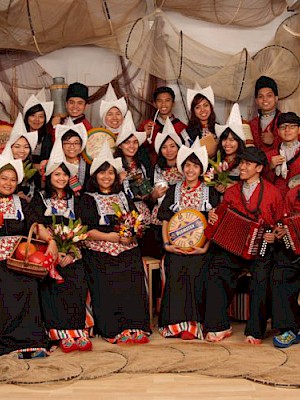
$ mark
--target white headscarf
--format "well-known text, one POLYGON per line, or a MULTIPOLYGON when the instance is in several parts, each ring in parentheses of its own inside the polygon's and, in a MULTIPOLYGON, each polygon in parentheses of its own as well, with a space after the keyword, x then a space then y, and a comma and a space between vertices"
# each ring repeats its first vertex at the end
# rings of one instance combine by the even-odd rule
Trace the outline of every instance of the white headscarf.
POLYGON ((31 132, 27 132, 25 124, 21 113, 19 113, 13 127, 8 141, 2 153, 3 156, 7 156, 9 158, 13 158, 13 154, 11 148, 16 141, 23 137, 27 140, 32 152, 33 152, 36 147, 38 140, 38 132, 36 131, 31 132))
POLYGON ((46 117, 46 123, 48 123, 52 115, 54 106, 54 102, 52 101, 46 101, 46 97, 44 88, 37 93, 37 95, 31 95, 27 101, 26 102, 23 109, 23 116, 25 117, 26 112, 31 108, 39 104, 41 105, 45 113, 46 117))
POLYGON ((132 116, 131 111, 128 111, 126 115, 119 134, 116 141, 116 146, 120 145, 122 143, 128 139, 131 135, 134 135, 138 141, 140 147, 146 140, 146 132, 137 132, 134 124, 132 116))
POLYGON ((208 164, 208 155, 207 151, 206 146, 201 146, 199 140, 196 140, 190 148, 183 145, 180 148, 177 155, 177 167, 179 171, 179 172, 183 173, 182 165, 187 158, 192 154, 194 153, 197 158, 198 158, 202 165, 203 170, 201 175, 204 175, 207 170, 208 164))
POLYGON ((122 171, 122 161, 121 157, 115 158, 113 157, 112 150, 107 140, 105 140, 98 155, 93 160, 90 170, 90 175, 94 175, 93 174, 100 166, 106 162, 107 162, 115 168, 118 174, 122 171))

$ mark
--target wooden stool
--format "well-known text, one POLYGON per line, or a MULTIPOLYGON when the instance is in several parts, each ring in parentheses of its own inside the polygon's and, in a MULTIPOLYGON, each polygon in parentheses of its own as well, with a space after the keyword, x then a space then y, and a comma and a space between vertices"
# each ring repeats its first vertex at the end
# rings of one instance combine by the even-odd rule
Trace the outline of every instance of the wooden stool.
POLYGON ((160 269, 160 260, 149 256, 144 256, 143 259, 144 264, 146 265, 148 278, 148 282, 149 308, 149 312, 150 326, 152 326, 153 322, 153 304, 152 283, 152 271, 155 270, 160 269))

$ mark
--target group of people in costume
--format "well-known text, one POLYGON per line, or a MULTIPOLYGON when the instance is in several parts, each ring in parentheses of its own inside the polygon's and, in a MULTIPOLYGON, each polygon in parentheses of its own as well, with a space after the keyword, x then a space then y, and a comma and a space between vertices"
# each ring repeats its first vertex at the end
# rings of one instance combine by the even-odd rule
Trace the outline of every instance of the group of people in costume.
MULTIPOLYGON (((92 127, 84 114, 88 101, 88 87, 78 82, 70 84, 66 99, 67 118, 53 116, 53 102, 46 101, 44 91, 30 97, 13 125, 10 137, 0 157, 0 299, 0 354, 16 352, 19 358, 45 357, 57 345, 65 352, 92 350, 91 337, 98 335, 112 344, 148 344, 151 333, 148 311, 148 297, 142 256, 151 256, 161 259, 161 278, 156 277, 156 293, 161 299, 158 322, 158 330, 164 338, 176 337, 185 340, 197 339, 218 342, 233 334, 228 312, 241 272, 247 270, 249 277, 250 315, 245 328, 246 343, 260 344, 265 334, 269 317, 277 332, 273 339, 275 347, 285 347, 300 342, 298 296, 300 287, 299 256, 285 245, 288 233, 281 222, 284 217, 298 215, 300 211, 300 118, 293 112, 282 113, 277 109, 278 95, 277 85, 273 79, 263 76, 256 81, 255 94, 259 115, 250 121, 253 143, 246 142, 245 126, 237 103, 233 105, 225 125, 217 124, 214 109, 214 95, 211 87, 188 89, 187 95, 190 117, 187 126, 172 114, 175 95, 170 87, 158 87, 152 97, 157 112, 136 129, 124 98, 118 99, 110 84, 100 106, 100 115, 104 126, 116 137, 114 149, 106 141, 89 166, 82 156, 88 137, 87 133, 92 127), (262 236, 264 251, 249 261, 211 240, 187 249, 174 245, 168 234, 169 220, 180 211, 190 209, 203 213, 210 229, 219 224, 223 216, 219 212, 221 205, 250 220, 263 223, 266 228, 262 236), (41 280, 11 270, 7 262, 19 237, 26 236, 33 223, 37 223, 35 232, 47 245, 47 261, 56 265, 56 272, 41 280), (58 223, 67 224, 79 218, 88 227, 87 236, 77 255, 71 251, 60 253, 51 231, 53 215, 58 223), (121 235, 116 207, 122 213, 136 212, 147 226, 143 237, 121 235), (207 175, 211 168, 211 150, 204 145, 208 138, 214 145, 214 157, 218 152, 231 180, 208 185, 207 175)), ((228 228, 227 241, 234 240, 233 230, 239 230, 237 226, 228 228)))

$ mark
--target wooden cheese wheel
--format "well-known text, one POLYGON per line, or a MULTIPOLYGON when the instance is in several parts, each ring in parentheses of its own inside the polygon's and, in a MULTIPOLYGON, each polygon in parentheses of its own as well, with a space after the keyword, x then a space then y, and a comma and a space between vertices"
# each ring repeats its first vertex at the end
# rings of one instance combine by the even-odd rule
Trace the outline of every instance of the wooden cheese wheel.
POLYGON ((112 132, 104 128, 100 127, 101 128, 96 128, 90 129, 87 133, 88 137, 86 146, 82 154, 87 163, 91 164, 93 160, 99 153, 104 141, 107 140, 111 148, 114 150, 116 137, 112 132))
POLYGON ((185 250, 189 251, 193 247, 202 247, 206 239, 204 233, 207 223, 205 216, 200 212, 196 210, 192 209, 185 209, 176 213, 170 220, 167 228, 168 234, 168 238, 170 243, 185 250))

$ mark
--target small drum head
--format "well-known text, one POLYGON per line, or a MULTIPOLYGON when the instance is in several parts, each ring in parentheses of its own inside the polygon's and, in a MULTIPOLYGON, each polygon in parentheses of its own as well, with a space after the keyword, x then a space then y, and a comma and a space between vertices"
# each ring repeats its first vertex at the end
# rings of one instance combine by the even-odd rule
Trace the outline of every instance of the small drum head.
POLYGON ((186 209, 178 212, 170 219, 167 230, 170 243, 176 246, 188 251, 195 247, 202 247, 206 239, 204 233, 207 223, 205 216, 200 212, 196 210, 192 209, 186 209))
POLYGON ((208 134, 200 139, 200 142, 201 146, 205 146, 207 150, 208 154, 209 157, 212 158, 216 155, 217 151, 217 146, 218 144, 216 140, 212 134, 208 134))
POLYGON ((88 164, 92 164, 93 159, 98 155, 104 141, 107 140, 111 148, 114 150, 115 146, 115 142, 116 138, 114 134, 108 130, 104 128, 98 127, 100 128, 96 128, 90 129, 87 133, 88 137, 86 146, 82 154, 84 158, 88 164))
POLYGON ((12 128, 11 126, 7 125, 0 125, 0 154, 1 154, 10 136, 10 135, 12 128))

